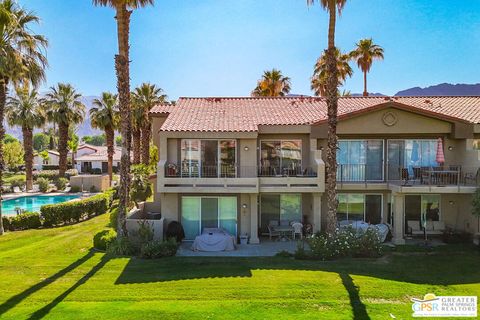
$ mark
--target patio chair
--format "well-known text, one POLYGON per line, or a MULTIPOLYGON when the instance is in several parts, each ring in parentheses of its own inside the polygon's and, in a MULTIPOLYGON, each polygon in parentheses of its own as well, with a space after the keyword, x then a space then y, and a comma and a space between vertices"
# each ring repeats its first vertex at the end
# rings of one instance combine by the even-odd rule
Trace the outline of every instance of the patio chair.
POLYGON ((40 192, 40 189, 38 184, 32 186, 32 190, 29 192, 40 192))
POLYGON ((13 192, 16 193, 22 193, 23 192, 18 186, 14 186, 16 187, 13 187, 13 192))
POLYGON ((469 181, 473 182, 474 185, 478 185, 479 184, 480 174, 480 168, 478 168, 475 174, 471 173, 466 173, 464 177, 465 184, 468 184, 469 181))
POLYGON ((275 226, 279 226, 279 221, 275 220, 270 220, 268 226, 267 226, 269 234, 269 239, 272 240, 272 236, 273 237, 277 236, 278 238, 280 236, 280 232, 276 231, 275 230, 275 226))
POLYGON ((65 193, 69 193, 71 190, 72 189, 71 186, 67 186, 63 191, 65 193))
POLYGON ((295 241, 295 239, 297 234, 300 235, 300 239, 303 239, 303 225, 301 223, 297 222, 296 222, 292 224, 293 231, 292 232, 292 236, 295 241))
POLYGON ((402 186, 407 186, 410 180, 412 180, 412 178, 409 173, 408 168, 400 168, 400 175, 401 179, 403 182, 402 186))

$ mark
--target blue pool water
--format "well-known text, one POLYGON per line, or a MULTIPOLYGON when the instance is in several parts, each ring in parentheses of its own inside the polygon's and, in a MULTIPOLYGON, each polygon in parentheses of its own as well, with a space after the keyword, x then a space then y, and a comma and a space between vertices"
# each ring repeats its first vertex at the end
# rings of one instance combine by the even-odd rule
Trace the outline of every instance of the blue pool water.
POLYGON ((64 202, 81 197, 78 195, 59 195, 51 196, 45 195, 47 196, 26 196, 13 199, 5 200, 2 203, 2 214, 7 215, 16 215, 16 208, 20 208, 26 211, 31 212, 39 212, 41 206, 49 204, 54 204, 64 202))

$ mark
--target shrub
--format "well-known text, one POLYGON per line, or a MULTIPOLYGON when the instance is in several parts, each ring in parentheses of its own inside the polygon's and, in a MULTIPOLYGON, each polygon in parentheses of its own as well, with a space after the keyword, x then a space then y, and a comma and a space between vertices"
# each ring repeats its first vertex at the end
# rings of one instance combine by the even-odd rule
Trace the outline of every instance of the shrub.
POLYGON ((37 183, 39 186, 39 190, 44 193, 48 191, 49 189, 50 180, 42 177, 37 179, 37 183))
POLYGON ((43 218, 45 226, 54 226, 67 223, 78 222, 82 220, 90 218, 94 216, 106 213, 110 206, 112 199, 111 193, 102 193, 91 197, 77 201, 67 202, 56 204, 42 206, 40 210, 43 218))
POLYGON ((102 174, 102 169, 98 168, 92 168, 91 170, 90 168, 90 173, 93 174, 102 174))
POLYGON ((152 189, 151 185, 149 181, 149 170, 147 166, 143 165, 135 165, 132 169, 133 176, 131 181, 130 190, 130 198, 138 208, 138 202, 145 201, 152 195, 152 189))
POLYGON ((153 259, 157 258, 173 256, 176 254, 178 246, 176 240, 173 238, 171 238, 167 241, 150 241, 143 244, 140 251, 140 257, 147 259, 153 259))
POLYGON ((115 241, 117 236, 116 232, 114 230, 110 229, 106 229, 104 230, 99 232, 94 236, 93 241, 94 248, 105 251, 111 243, 115 241))
MULTIPOLYGON (((34 179, 42 178, 46 178, 52 180, 56 180, 59 176, 59 170, 40 170, 42 171, 38 171, 34 172, 34 179)), ((75 169, 70 169, 65 172, 65 178, 69 179, 71 176, 75 176, 78 175, 78 171, 75 169)))
POLYGON ((11 228, 10 219, 5 216, 2 216, 2 219, 4 230, 11 230, 11 228))
POLYGON ((117 230, 118 228, 117 220, 118 218, 118 207, 117 207, 110 209, 110 216, 109 218, 110 224, 108 225, 116 231, 119 231, 117 230))
POLYGON ((117 239, 109 244, 107 248, 107 253, 114 255, 126 256, 127 255, 132 255, 136 253, 136 250, 133 244, 130 240, 130 239, 126 237, 122 237, 122 238, 117 239))
POLYGON ((10 185, 12 189, 15 187, 20 187, 18 188, 22 189, 24 188, 26 183, 25 178, 21 179, 21 178, 19 179, 15 179, 10 181, 10 185))
POLYGON ((76 193, 81 192, 81 187, 79 186, 71 186, 71 188, 70 192, 72 193, 76 193))
MULTIPOLYGON (((38 229, 41 225, 41 221, 39 213, 33 212, 27 212, 11 217, 5 217, 8 221, 8 230, 13 231, 20 230, 33 229, 38 229)), ((4 224, 4 228, 7 229, 5 226, 4 224)))
POLYGON ((70 181, 67 179, 62 177, 55 179, 55 185, 58 191, 59 190, 63 190, 65 189, 67 184, 70 181))
POLYGON ((339 230, 334 234, 324 234, 318 233, 306 240, 310 247, 310 253, 302 252, 298 249, 297 250, 296 256, 310 256, 313 258, 323 260, 330 260, 345 257, 376 257, 382 255, 382 248, 379 236, 375 229, 367 229, 366 231, 357 233, 353 228, 346 228, 339 230))

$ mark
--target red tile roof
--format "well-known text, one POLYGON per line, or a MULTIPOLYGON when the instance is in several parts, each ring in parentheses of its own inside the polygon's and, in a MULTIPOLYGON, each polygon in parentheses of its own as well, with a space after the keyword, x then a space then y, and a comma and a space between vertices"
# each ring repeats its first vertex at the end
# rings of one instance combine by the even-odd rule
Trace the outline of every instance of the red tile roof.
MULTIPOLYGON (((327 121, 327 106, 324 98, 310 97, 292 97, 262 98, 254 97, 228 98, 180 98, 175 106, 158 105, 150 110, 152 116, 166 115, 167 117, 161 128, 162 131, 192 131, 215 132, 256 132, 259 125, 307 125, 327 121)), ((444 119, 472 123, 480 123, 480 97, 341 97, 338 104, 338 114, 340 119, 351 115, 376 109, 393 103, 396 107, 444 119)))

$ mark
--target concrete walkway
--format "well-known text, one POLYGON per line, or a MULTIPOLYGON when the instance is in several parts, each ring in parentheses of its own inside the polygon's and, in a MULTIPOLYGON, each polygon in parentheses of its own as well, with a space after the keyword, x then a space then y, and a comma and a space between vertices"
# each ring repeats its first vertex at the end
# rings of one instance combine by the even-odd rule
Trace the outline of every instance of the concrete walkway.
POLYGON ((236 244, 236 250, 232 251, 208 252, 192 251, 191 248, 193 241, 183 242, 177 252, 177 256, 200 257, 251 257, 274 256, 281 251, 287 251, 293 254, 297 248, 297 241, 279 241, 261 240, 261 244, 248 244, 244 245, 236 244))

